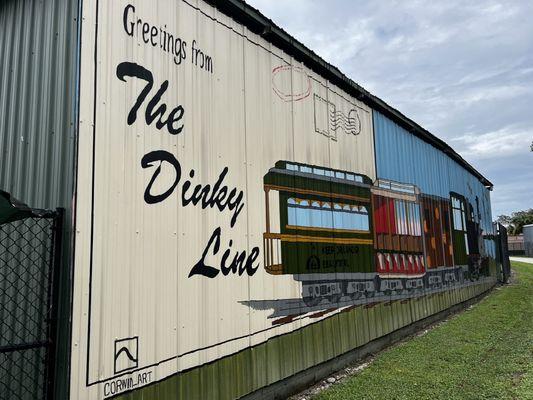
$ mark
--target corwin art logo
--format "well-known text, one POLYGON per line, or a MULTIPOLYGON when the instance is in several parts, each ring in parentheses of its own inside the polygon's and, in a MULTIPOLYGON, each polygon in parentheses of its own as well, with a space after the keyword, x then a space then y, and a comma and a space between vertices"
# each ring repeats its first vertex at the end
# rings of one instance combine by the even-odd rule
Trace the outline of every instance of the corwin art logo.
POLYGON ((120 339, 115 340, 114 347, 114 373, 117 374, 126 371, 134 369, 138 367, 138 336, 120 339))

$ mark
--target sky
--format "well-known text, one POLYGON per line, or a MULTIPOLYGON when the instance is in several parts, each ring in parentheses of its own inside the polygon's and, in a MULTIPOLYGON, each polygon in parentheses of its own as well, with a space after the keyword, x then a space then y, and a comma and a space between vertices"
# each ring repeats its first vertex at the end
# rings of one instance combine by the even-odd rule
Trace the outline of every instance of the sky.
POLYGON ((500 215, 533 207, 533 153, 530 148, 533 141, 533 0, 487 1, 447 1, 389 0, 372 1, 348 0, 246 0, 250 4, 356 82, 446 142, 495 185, 491 195, 493 219, 500 215))

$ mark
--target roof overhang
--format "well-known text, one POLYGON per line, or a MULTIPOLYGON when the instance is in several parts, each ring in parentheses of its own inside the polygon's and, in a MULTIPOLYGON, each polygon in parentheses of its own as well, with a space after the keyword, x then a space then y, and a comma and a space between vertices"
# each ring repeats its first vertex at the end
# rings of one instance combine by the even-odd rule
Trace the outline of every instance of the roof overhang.
POLYGON ((382 100, 369 92, 342 73, 338 68, 328 63, 265 16, 259 11, 240 0, 204 0, 226 15, 245 26, 251 31, 259 35, 272 44, 306 65, 309 68, 357 99, 377 111, 383 114, 411 133, 443 152, 477 178, 487 189, 492 190, 493 184, 457 153, 452 147, 382 100))

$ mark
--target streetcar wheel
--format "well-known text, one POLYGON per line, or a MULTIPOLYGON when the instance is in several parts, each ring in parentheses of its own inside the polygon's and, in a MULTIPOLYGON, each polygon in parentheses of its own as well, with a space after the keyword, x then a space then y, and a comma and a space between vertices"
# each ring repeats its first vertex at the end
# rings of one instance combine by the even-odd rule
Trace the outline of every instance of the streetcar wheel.
POLYGON ((381 279, 379 275, 376 275, 374 278, 374 288, 376 292, 381 290, 381 279))
POLYGON ((331 295, 327 297, 330 303, 338 303, 342 297, 342 294, 334 294, 336 295, 331 295))
POLYGON ((303 299, 304 303, 309 307, 312 307, 317 305, 321 302, 321 298, 320 297, 304 296, 303 299))
POLYGON ((350 298, 353 300, 358 300, 360 297, 361 299, 362 293, 360 292, 355 292, 350 294, 350 298))

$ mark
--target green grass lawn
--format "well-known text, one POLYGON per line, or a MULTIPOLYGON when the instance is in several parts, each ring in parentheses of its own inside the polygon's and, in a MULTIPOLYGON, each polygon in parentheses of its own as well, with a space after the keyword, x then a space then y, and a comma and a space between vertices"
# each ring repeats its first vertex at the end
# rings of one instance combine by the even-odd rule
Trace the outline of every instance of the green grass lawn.
POLYGON ((388 399, 533 399, 533 265, 513 261, 513 269, 517 273, 512 284, 495 291, 472 308, 451 319, 422 336, 410 340, 380 354, 369 367, 354 376, 348 378, 315 396, 312 400, 388 399))

